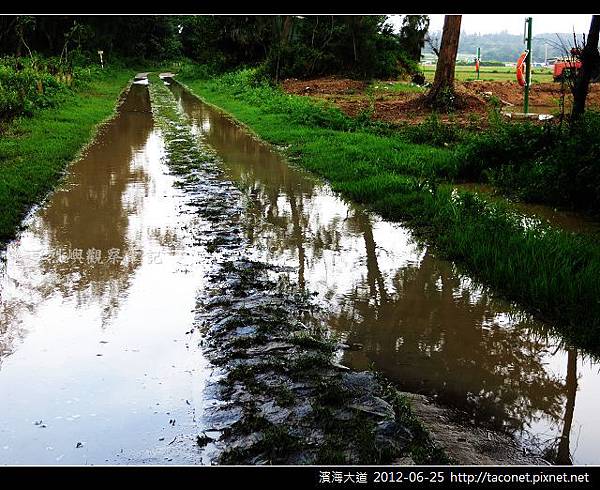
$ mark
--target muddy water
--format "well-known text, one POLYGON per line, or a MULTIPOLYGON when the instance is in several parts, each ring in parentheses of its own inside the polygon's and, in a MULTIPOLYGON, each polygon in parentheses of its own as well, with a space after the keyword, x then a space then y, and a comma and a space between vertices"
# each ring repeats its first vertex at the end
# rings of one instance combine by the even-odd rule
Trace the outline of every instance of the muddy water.
MULTIPOLYGON (((582 213, 556 208, 545 205, 520 202, 513 202, 513 207, 523 218, 529 222, 544 222, 570 232, 592 234, 596 234, 600 233, 600 224, 597 219, 582 213)), ((485 184, 473 183, 453 184, 459 190, 467 190, 479 193, 484 196, 495 198, 497 192, 492 186, 485 184)))
POLYGON ((600 464, 600 428, 597 423, 597 409, 600 404, 600 365, 576 350, 564 350, 559 339, 545 333, 547 329, 514 306, 502 300, 415 241, 407 228, 384 220, 340 199, 325 185, 286 164, 277 154, 251 137, 216 110, 202 103, 173 83, 171 87, 183 110, 193 119, 195 132, 201 133, 222 157, 228 178, 237 182, 244 191, 247 207, 243 217, 247 236, 252 242, 255 255, 262 260, 295 267, 293 279, 317 297, 326 308, 328 325, 344 339, 365 345, 362 350, 346 352, 342 361, 353 368, 366 369, 373 366, 394 381, 400 389, 434 396, 440 403, 460 410, 460 419, 510 432, 531 448, 552 450, 555 461, 600 464))
POLYGON ((161 162, 163 144, 160 133, 153 126, 147 87, 134 84, 117 117, 107 124, 79 161, 73 164, 63 185, 29 220, 27 230, 7 248, 0 277, 0 464, 183 463, 198 460, 193 438, 201 409, 205 362, 196 347, 198 339, 186 334, 192 324, 196 291, 203 276, 197 250, 183 228, 192 222, 183 197, 173 186, 173 180, 161 162))

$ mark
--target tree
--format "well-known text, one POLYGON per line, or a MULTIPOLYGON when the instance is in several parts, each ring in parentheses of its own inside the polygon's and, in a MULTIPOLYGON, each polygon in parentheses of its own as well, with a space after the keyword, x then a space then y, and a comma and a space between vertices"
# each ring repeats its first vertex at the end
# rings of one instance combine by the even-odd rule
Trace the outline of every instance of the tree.
POLYGON ((16 54, 17 56, 21 56, 21 46, 25 46, 28 52, 30 57, 33 58, 32 52, 28 44, 25 39, 25 35, 26 31, 31 30, 35 30, 36 21, 35 17, 31 16, 17 16, 16 27, 16 31, 19 41, 17 45, 16 54))
POLYGON ((439 57, 439 50, 440 44, 439 33, 436 32, 432 33, 427 32, 426 36, 425 37, 425 41, 432 53, 437 57, 439 57))
POLYGON ((385 15, 370 16, 272 16, 272 25, 269 26, 268 51, 263 67, 266 73, 275 80, 290 77, 306 77, 335 74, 364 79, 375 78, 392 78, 406 71, 407 57, 399 36, 394 32, 385 15))
POLYGON ((287 46, 291 36, 293 25, 293 16, 288 15, 284 16, 275 16, 274 19, 275 31, 277 34, 277 41, 274 47, 276 55, 275 83, 278 83, 280 74, 280 68, 282 51, 284 51, 287 46))
POLYGON ((269 77, 276 81, 288 77, 307 77, 335 74, 365 79, 376 78, 391 78, 416 72, 428 20, 427 16, 406 16, 401 36, 395 32, 386 15, 346 16, 339 15, 315 16, 286 15, 278 16, 130 16, 126 17, 86 16, 68 16, 0 16, 0 54, 37 54, 60 59, 59 64, 97 61, 97 50, 103 50, 107 59, 126 57, 137 59, 175 59, 185 56, 213 71, 226 70, 241 66, 260 67, 258 73, 269 77))
POLYGON ((462 15, 446 15, 445 17, 439 54, 434 81, 431 89, 427 96, 428 103, 434 107, 447 109, 454 106, 454 84, 456 60, 460 36, 460 31, 462 15))
POLYGON ((405 15, 403 19, 399 35, 400 35, 401 45, 410 59, 418 63, 421 61, 421 53, 426 41, 426 37, 430 22, 429 16, 425 15, 405 15))
POLYGON ((585 104, 591 79, 597 72, 600 67, 600 55, 598 51, 598 47, 600 30, 600 15, 593 15, 589 32, 581 53, 581 59, 582 65, 580 70, 574 81, 573 92, 573 106, 571 115, 572 121, 576 120, 582 116, 585 110, 585 104))

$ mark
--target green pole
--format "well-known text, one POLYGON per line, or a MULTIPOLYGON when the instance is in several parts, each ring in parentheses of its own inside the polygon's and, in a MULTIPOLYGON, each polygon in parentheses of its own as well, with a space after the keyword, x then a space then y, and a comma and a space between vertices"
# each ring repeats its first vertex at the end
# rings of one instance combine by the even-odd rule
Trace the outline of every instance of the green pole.
POLYGON ((524 113, 528 113, 529 109, 529 94, 531 77, 532 43, 532 17, 527 17, 525 21, 526 27, 526 42, 527 48, 526 67, 525 80, 524 103, 524 113))
POLYGON ((479 80, 480 76, 480 47, 478 47, 477 50, 477 80, 479 80))

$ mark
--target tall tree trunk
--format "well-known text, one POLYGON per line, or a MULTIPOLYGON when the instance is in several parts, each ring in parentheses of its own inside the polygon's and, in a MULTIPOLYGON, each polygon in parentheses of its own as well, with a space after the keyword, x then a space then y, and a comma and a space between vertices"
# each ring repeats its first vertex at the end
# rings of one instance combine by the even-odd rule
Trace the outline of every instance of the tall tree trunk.
POLYGON ((279 44, 278 49, 275 79, 276 85, 279 81, 280 71, 281 53, 287 44, 288 43, 292 28, 292 16, 284 16, 283 25, 280 32, 279 44))
POLYGON ((600 15, 593 15, 588 36, 581 56, 582 65, 573 87, 573 106, 571 115, 573 121, 582 116, 585 110, 585 105, 591 79, 592 75, 596 73, 600 65, 600 55, 598 51, 598 47, 600 30, 600 15))
POLYGON ((16 53, 15 53, 17 58, 21 57, 22 53, 22 46, 23 32, 23 28, 21 23, 17 21, 16 32, 18 37, 18 41, 16 45, 16 53))
POLYGON ((452 102, 452 97, 454 93, 454 85, 456 58, 457 57, 462 16, 460 15, 446 15, 445 17, 440 48, 433 85, 427 97, 431 105, 448 107, 452 102))
POLYGON ((314 47, 314 42, 316 33, 319 23, 319 17, 317 14, 316 18, 316 22, 313 29, 312 34, 311 43, 311 47, 314 47))
POLYGON ((567 401, 565 411, 564 424, 557 451, 556 464, 565 465, 573 465, 570 454, 570 435, 574 413, 576 392, 577 392, 577 350, 569 349, 568 352, 566 385, 567 389, 567 401))

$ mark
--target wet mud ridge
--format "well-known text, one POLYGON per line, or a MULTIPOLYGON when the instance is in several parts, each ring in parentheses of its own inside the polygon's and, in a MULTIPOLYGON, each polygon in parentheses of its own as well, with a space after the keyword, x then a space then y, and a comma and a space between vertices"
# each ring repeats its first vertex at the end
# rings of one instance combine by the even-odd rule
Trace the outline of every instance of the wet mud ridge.
POLYGON ((202 331, 202 347, 214 370, 206 395, 214 401, 204 413, 206 432, 198 435, 198 444, 213 463, 285 464, 302 463, 442 463, 448 460, 443 452, 434 446, 428 434, 413 415, 405 398, 372 373, 351 371, 335 362, 341 349, 350 347, 335 342, 320 321, 317 308, 289 279, 289 270, 251 259, 239 219, 244 203, 241 191, 224 178, 217 155, 194 134, 186 117, 177 107, 174 96, 158 78, 151 78, 150 91, 154 118, 165 136, 167 163, 189 196, 199 218, 197 229, 192 230, 212 265, 205 287, 198 295, 196 328, 202 331))

